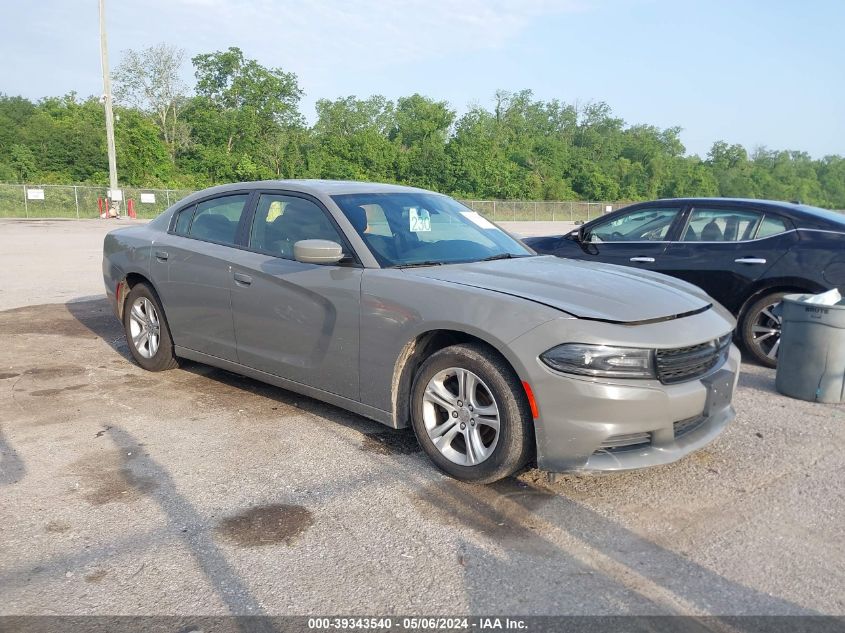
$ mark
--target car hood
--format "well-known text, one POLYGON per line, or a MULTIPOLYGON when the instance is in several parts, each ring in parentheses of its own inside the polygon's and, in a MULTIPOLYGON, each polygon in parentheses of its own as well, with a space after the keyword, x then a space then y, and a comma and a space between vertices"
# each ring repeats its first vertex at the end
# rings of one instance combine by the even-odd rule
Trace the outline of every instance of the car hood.
POLYGON ((404 269, 406 273, 431 279, 483 289, 521 298, 558 309, 579 318, 629 324, 667 320, 702 312, 712 307, 712 301, 704 292, 688 283, 658 273, 608 264, 562 259, 552 256, 539 256, 483 262, 476 262, 404 269))

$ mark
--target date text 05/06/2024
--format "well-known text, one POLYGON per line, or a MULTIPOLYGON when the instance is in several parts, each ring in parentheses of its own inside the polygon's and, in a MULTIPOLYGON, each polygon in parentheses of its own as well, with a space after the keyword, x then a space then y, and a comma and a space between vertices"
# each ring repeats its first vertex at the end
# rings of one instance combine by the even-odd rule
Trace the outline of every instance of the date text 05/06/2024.
POLYGON ((400 618, 378 617, 317 617, 308 619, 308 629, 316 631, 327 630, 362 630, 389 631, 394 629, 401 630, 429 630, 433 631, 456 630, 527 630, 528 626, 525 620, 517 618, 483 617, 404 617, 400 618))

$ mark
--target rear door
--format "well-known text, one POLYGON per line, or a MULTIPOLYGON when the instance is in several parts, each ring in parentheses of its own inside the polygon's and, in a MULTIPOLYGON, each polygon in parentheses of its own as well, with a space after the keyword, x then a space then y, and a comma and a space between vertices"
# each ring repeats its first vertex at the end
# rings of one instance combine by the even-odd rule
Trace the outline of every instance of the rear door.
POLYGON ((792 245, 797 237, 789 220, 764 208, 716 203, 706 203, 690 208, 686 214, 684 226, 677 240, 669 245, 656 270, 683 279, 700 287, 727 308, 735 312, 747 297, 750 285, 764 274, 792 245))
POLYGON ((258 197, 248 233, 248 248, 234 253, 229 279, 239 362, 250 367, 355 400, 359 398, 358 354, 359 350, 360 288, 363 269, 353 258, 337 265, 321 265, 301 263, 293 259, 293 246, 298 240, 323 239, 339 242, 350 255, 352 250, 326 210, 314 200, 294 193, 262 192, 258 197))
POLYGON ((242 192, 211 198, 182 210, 175 219, 169 235, 153 247, 154 266, 159 270, 159 288, 170 328, 176 345, 228 360, 237 361, 231 306, 231 258, 243 229, 250 193, 242 192), (166 274, 161 274, 161 267, 166 267, 166 274))
POLYGON ((598 261, 647 269, 656 270, 669 242, 674 236, 680 224, 682 206, 667 204, 656 204, 652 206, 640 207, 593 223, 584 231, 584 240, 580 245, 584 255, 579 259, 598 261))

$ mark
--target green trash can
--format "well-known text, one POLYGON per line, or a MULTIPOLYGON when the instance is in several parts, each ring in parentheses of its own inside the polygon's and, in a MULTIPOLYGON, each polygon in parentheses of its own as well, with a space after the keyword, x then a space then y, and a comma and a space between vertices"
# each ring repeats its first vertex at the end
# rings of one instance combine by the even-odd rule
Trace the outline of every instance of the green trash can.
POLYGON ((803 400, 827 403, 838 403, 845 400, 845 298, 833 305, 806 303, 812 294, 792 294, 784 297, 782 307, 782 331, 777 363, 776 388, 782 394, 803 400))

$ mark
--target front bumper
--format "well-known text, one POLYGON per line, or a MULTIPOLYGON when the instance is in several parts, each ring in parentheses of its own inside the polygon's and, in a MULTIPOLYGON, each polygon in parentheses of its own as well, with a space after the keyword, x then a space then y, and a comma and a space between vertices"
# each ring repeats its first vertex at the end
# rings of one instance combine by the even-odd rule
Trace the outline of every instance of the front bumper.
POLYGON ((539 469, 553 472, 580 470, 593 471, 620 471, 671 463, 711 442, 735 416, 731 400, 739 375, 740 355, 738 349, 732 345, 727 359, 718 369, 702 378, 678 384, 665 385, 655 381, 612 381, 570 376, 548 370, 534 376, 533 386, 540 413, 535 426, 539 469))

